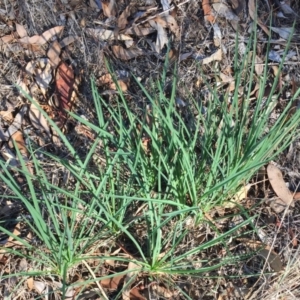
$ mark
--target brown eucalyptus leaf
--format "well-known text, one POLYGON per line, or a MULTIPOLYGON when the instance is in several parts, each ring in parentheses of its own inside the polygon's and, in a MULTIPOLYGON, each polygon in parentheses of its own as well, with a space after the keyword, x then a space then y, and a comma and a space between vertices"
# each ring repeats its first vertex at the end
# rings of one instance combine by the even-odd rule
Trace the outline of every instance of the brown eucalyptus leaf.
POLYGON ((14 40, 14 36, 10 34, 11 35, 6 35, 0 38, 0 45, 3 44, 7 44, 13 41, 14 40))
POLYGON ((101 28, 87 28, 86 30, 87 34, 91 35, 92 36, 101 40, 121 40, 123 41, 132 40, 132 37, 129 36, 124 34, 119 34, 115 35, 115 32, 112 30, 105 29, 101 28))
POLYGON ((8 138, 5 133, 4 129, 2 127, 0 123, 0 142, 5 141, 9 140, 8 139, 8 138))
POLYGON ((276 27, 271 27, 271 30, 275 32, 282 38, 286 40, 288 40, 293 32, 294 31, 293 27, 280 27, 282 28, 276 27))
POLYGON ((221 61, 222 59, 222 51, 223 50, 219 49, 218 50, 208 57, 206 57, 203 59, 202 60, 202 64, 208 64, 213 61, 221 61))
POLYGON ((276 272, 280 272, 283 268, 283 266, 279 256, 274 250, 270 251, 267 246, 266 249, 261 249, 258 253, 266 259, 272 269, 276 272))
POLYGON ((280 199, 277 202, 275 207, 272 207, 277 211, 275 212, 280 212, 284 210, 288 205, 294 206, 293 200, 293 196, 292 194, 284 182, 282 174, 279 168, 272 164, 269 164, 267 168, 267 172, 270 183, 273 189, 277 195, 280 199))
POLYGON ((226 19, 230 21, 234 20, 235 21, 239 21, 239 18, 225 2, 221 2, 218 0, 214 0, 212 4, 212 5, 214 9, 217 13, 217 14, 222 16, 226 18, 226 19))
POLYGON ((24 115, 27 111, 27 106, 23 106, 20 110, 15 117, 13 122, 8 128, 5 134, 6 134, 7 137, 11 137, 15 132, 21 128, 24 119, 24 115))
POLYGON ((244 243, 247 246, 259 252, 257 253, 262 256, 269 264, 272 269, 276 272, 280 272, 283 268, 283 266, 280 258, 278 254, 273 250, 272 250, 270 246, 266 245, 259 241, 252 240, 245 238, 238 238, 237 240, 244 243))
POLYGON ((9 148, 7 144, 3 145, 0 151, 1 154, 4 159, 10 167, 15 167, 19 166, 19 163, 15 155, 9 148))
POLYGON ((48 51, 47 54, 48 57, 50 61, 50 63, 53 68, 57 68, 61 60, 60 56, 61 50, 61 46, 59 42, 58 41, 54 41, 50 46, 48 51))
POLYGON ((111 278, 103 279, 100 282, 101 286, 110 290, 117 290, 117 289, 119 285, 122 281, 124 279, 125 275, 117 275, 111 278))
POLYGON ((67 36, 69 37, 65 37, 60 43, 61 48, 63 48, 73 43, 77 38, 78 37, 72 36, 67 36))
POLYGON ((20 43, 27 44, 43 45, 46 43, 56 35, 58 35, 64 28, 64 26, 56 26, 46 31, 41 35, 35 35, 31 37, 26 36, 18 40, 20 43))
POLYGON ((170 8, 170 2, 172 1, 168 0, 160 0, 161 3, 164 11, 167 10, 171 9, 170 8))
POLYGON ((38 130, 46 132, 49 137, 50 137, 51 134, 50 129, 48 123, 46 119, 38 108, 33 104, 30 105, 29 113, 29 117, 32 124, 38 130))
POLYGON ((128 282, 132 282, 135 277, 139 274, 141 267, 136 264, 132 262, 129 262, 128 266, 128 270, 132 272, 129 272, 125 275, 123 287, 122 292, 122 299, 125 300, 130 300, 131 298, 131 286, 128 282))
POLYGON ((52 68, 50 62, 50 60, 46 59, 39 61, 39 68, 36 69, 36 74, 35 79, 43 95, 46 96, 46 94, 48 90, 53 77, 52 74, 52 68))
POLYGON ((149 23, 153 27, 157 30, 157 37, 155 47, 155 51, 158 53, 162 52, 161 51, 168 42, 168 38, 167 33, 163 26, 161 24, 151 20, 149 23))
POLYGON ((22 38, 28 36, 27 32, 24 26, 17 23, 16 24, 16 30, 20 38, 22 38))
POLYGON ((22 132, 18 130, 13 134, 11 138, 15 141, 15 143, 18 148, 20 152, 23 156, 28 157, 28 153, 24 139, 22 132))
POLYGON ((248 4, 249 14, 250 16, 253 21, 258 23, 258 24, 267 35, 270 36, 270 32, 267 26, 265 26, 263 22, 260 19, 257 14, 256 7, 257 9, 257 5, 256 0, 249 0, 248 4))
POLYGON ((155 22, 159 24, 164 28, 168 28, 174 33, 176 37, 178 37, 180 32, 179 31, 179 27, 177 23, 177 22, 174 17, 168 14, 166 15, 157 16, 154 20, 155 22))
POLYGON ((132 26, 124 31, 124 34, 140 36, 146 36, 154 32, 155 32, 155 28, 151 27, 150 27, 132 26))
POLYGON ((120 30, 124 29, 127 25, 128 23, 128 19, 134 12, 134 6, 129 4, 121 14, 118 18, 117 26, 119 30, 120 30))
POLYGON ((122 60, 129 60, 139 56, 144 55, 144 54, 143 50, 133 46, 133 47, 126 49, 121 46, 117 45, 112 46, 112 48, 113 53, 116 57, 122 60))
POLYGON ((104 15, 108 17, 115 17, 117 13, 116 4, 115 0, 105 0, 103 1, 102 2, 102 7, 104 15))

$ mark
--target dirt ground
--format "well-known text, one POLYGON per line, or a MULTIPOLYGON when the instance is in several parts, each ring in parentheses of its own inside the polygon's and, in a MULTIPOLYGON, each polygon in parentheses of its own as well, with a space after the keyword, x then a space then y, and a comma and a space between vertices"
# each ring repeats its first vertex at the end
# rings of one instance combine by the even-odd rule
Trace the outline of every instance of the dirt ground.
MULTIPOLYGON (((23 134, 25 130, 42 147, 55 154, 64 153, 61 142, 53 129, 34 118, 37 112, 19 92, 17 85, 33 97, 64 132, 70 141, 85 155, 85 150, 94 138, 92 130, 67 117, 63 110, 67 109, 92 122, 97 118, 93 103, 90 78, 95 78, 99 92, 112 106, 116 106, 118 93, 115 82, 109 74, 109 68, 114 69, 119 84, 131 108, 138 113, 146 108, 146 100, 138 85, 136 79, 147 89, 151 89, 154 80, 159 79, 167 65, 165 93, 169 93, 172 87, 175 65, 177 80, 176 100, 179 107, 187 105, 192 98, 202 102, 208 90, 207 85, 218 88, 220 95, 232 92, 236 87, 232 86, 233 77, 232 68, 236 47, 238 42, 238 52, 242 55, 250 38, 253 23, 257 20, 257 76, 261 75, 264 67, 268 68, 268 73, 276 72, 283 57, 291 27, 295 26, 295 31, 289 45, 282 71, 281 84, 286 86, 283 96, 282 105, 300 86, 300 55, 298 49, 300 38, 300 2, 296 0, 285 1, 271 0, 245 1, 239 0, 217 1, 176 0, 172 1, 146 0, 123 0, 119 1, 41 0, 16 1, 0 0, 0 142, 2 159, 13 165, 16 160, 12 138, 19 146, 19 151, 26 153, 26 142, 23 134), (268 41, 270 41, 270 51, 267 55, 268 41), (269 58, 266 67, 266 54, 269 58)), ((273 257, 274 263, 267 266, 269 273, 259 278, 238 276, 243 273, 250 274, 266 268, 266 254, 261 252, 236 269, 223 269, 204 278, 193 279, 183 278, 181 286, 193 299, 280 299, 285 300, 300 299, 300 201, 284 213, 274 212, 266 202, 276 196, 270 184, 254 184, 241 204, 248 209, 250 215, 259 214, 255 226, 262 242, 268 246, 264 249, 273 257)), ((300 171, 299 161, 300 145, 298 140, 274 162, 281 171, 291 191, 299 193, 300 171)), ((211 213, 218 230, 231 227, 239 219, 225 216, 238 212, 230 209, 211 213)), ((249 236, 236 245, 236 255, 242 255, 246 248, 256 248, 249 236)), ((5 208, 7 190, 5 185, 1 184, 0 208, 5 208)), ((0 260, 0 274, 5 272, 5 262, 2 256, 0 260)), ((259 182, 260 178, 254 178, 252 183, 259 182)), ((5 214, 0 212, 1 218, 5 219, 5 214)), ((214 256, 221 249, 215 249, 214 256)), ((21 297, 13 299, 34 299, 21 297)), ((270 87, 266 87, 266 96, 270 87)))

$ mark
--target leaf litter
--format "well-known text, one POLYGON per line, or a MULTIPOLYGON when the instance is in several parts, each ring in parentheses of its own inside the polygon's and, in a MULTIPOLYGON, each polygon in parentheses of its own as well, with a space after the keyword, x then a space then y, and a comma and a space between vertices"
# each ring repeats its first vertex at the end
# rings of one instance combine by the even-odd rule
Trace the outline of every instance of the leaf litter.
MULTIPOLYGON (((205 73, 214 80, 225 85, 227 93, 233 92, 235 88, 234 73, 226 72, 226 67, 231 64, 227 50, 231 51, 230 39, 224 30, 232 20, 249 29, 250 25, 239 13, 245 9, 244 1, 204 1, 197 3, 190 1, 147 1, 143 4, 132 2, 107 1, 95 1, 93 10, 84 3, 81 8, 72 12, 52 11, 63 21, 60 25, 56 20, 47 24, 55 24, 51 27, 42 25, 34 32, 43 32, 39 35, 33 33, 30 23, 27 19, 15 20, 16 16, 1 5, 5 17, 4 22, 10 30, 1 32, 1 49, 5 49, 4 53, 26 54, 27 67, 23 62, 27 75, 20 71, 20 77, 26 87, 25 91, 32 96, 39 106, 28 102, 22 97, 23 105, 12 110, 1 107, 1 137, 2 145, 1 152, 8 165, 18 166, 18 159, 15 151, 8 142, 9 137, 13 137, 16 145, 22 154, 28 158, 27 146, 24 132, 30 126, 30 135, 41 135, 48 141, 55 136, 55 131, 48 123, 41 111, 42 108, 62 128, 68 118, 66 111, 76 111, 74 96, 76 71, 82 52, 87 56, 84 62, 86 68, 97 74, 99 89, 117 90, 116 83, 128 95, 135 91, 128 75, 117 77, 115 82, 103 64, 102 59, 113 59, 119 72, 128 71, 138 77, 145 85, 149 76, 161 71, 159 67, 171 43, 174 55, 169 59, 179 63, 179 83, 187 85, 176 98, 177 109, 184 110, 190 108, 186 89, 193 91, 194 81, 203 88, 200 77, 193 68, 194 64, 200 62, 205 73), (83 42, 84 38, 96 48, 87 48, 94 56, 94 62, 87 50, 73 52, 78 46, 87 47, 83 42), (85 17, 88 25, 72 31, 72 36, 68 30, 80 22, 80 17, 85 17), (93 27, 94 21, 99 21, 99 15, 104 25, 93 27), (209 26, 213 26, 213 41, 209 35, 209 26), (192 26, 188 19, 193 21, 197 30, 189 30, 192 26), (9 24, 9 17, 16 22, 9 24), (190 66, 188 72, 185 66, 190 66), (154 49, 157 55, 152 54, 154 49), (196 9, 192 10, 192 4, 196 9)), ((263 46, 269 35, 287 40, 292 31, 289 22, 280 24, 276 21, 272 27, 260 16, 261 11, 257 9, 257 1, 250 0, 248 6, 249 18, 258 21, 258 48, 263 46)), ((298 204, 292 200, 297 198, 297 192, 288 189, 279 171, 268 165, 268 179, 283 208, 275 209, 277 215, 289 205, 291 210, 296 209, 298 204)), ((269 263, 275 272, 279 272, 286 260, 281 261, 277 252, 264 243, 253 246, 257 242, 249 239, 247 245, 255 250, 269 263)), ((145 299, 143 292, 140 288, 130 284, 124 287, 123 299, 145 299), (133 291, 136 296, 130 296, 133 291)), ((172 298, 177 297, 169 289, 154 283, 147 289, 159 297, 172 298)), ((250 189, 245 184, 236 194, 236 201, 240 206, 252 195, 255 184, 250 189)), ((255 59, 255 71, 257 76, 261 76, 266 67, 264 53, 257 52, 255 59)), ((278 4, 283 14, 296 16, 299 8, 292 9, 289 1, 283 1, 278 4)), ((116 276, 115 280, 107 282, 101 281, 103 288, 118 290, 120 282, 126 278, 116 276)), ((44 293, 48 285, 40 285, 38 280, 30 281, 28 285, 29 290, 33 290, 35 285, 37 293, 44 293)), ((277 56, 272 60, 278 62, 282 61, 284 47, 280 43, 271 49, 277 56)), ((151 143, 147 137, 143 137, 147 154, 151 153, 151 143)), ((126 281, 139 277, 143 275, 130 272, 126 281)), ((223 211, 235 211, 235 207, 226 207, 223 211)), ((222 231, 224 226, 212 219, 222 231)), ((288 63, 297 53, 284 60, 288 63)), ((289 234, 295 246, 295 235, 289 234)), ((66 136, 71 137, 71 132, 65 131, 66 136)), ((128 96, 127 100, 131 101, 135 99, 128 96)), ((240 39, 241 45, 247 43, 240 39)), ((90 106, 81 103, 81 107, 90 106)), ((62 145, 56 144, 57 150, 62 145)), ((271 11, 263 12, 271 15, 271 11)), ((233 29, 238 32, 238 26, 233 29)), ((84 113, 88 115, 87 111, 83 109, 84 113)), ((250 93, 255 96, 255 91, 250 93)), ((70 2, 64 1, 66 5, 70 2)))

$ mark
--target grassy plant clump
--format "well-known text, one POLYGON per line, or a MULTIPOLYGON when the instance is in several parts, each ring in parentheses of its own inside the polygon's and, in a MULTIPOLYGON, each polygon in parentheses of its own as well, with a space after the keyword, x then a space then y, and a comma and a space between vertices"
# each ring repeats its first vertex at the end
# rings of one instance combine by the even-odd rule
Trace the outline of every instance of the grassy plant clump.
POLYGON ((190 231, 188 221, 192 220, 193 227, 203 224, 205 214, 213 208, 231 200, 235 194, 257 171, 260 167, 276 157, 293 141, 299 116, 299 110, 293 115, 288 114, 293 103, 299 94, 298 90, 275 121, 271 122, 270 117, 275 108, 278 99, 275 94, 278 76, 274 79, 271 93, 264 98, 264 91, 268 78, 267 67, 259 80, 259 93, 254 103, 250 96, 254 78, 255 59, 249 62, 246 54, 242 60, 237 55, 234 67, 236 89, 232 95, 225 94, 222 102, 216 89, 210 88, 210 99, 206 101, 199 99, 187 99, 187 108, 179 109, 176 104, 176 93, 177 79, 175 74, 170 95, 165 94, 167 66, 152 90, 147 90, 137 81, 145 97, 145 105, 139 114, 131 108, 120 88, 117 107, 112 107, 99 93, 92 79, 92 88, 97 122, 90 122, 71 113, 73 118, 92 129, 97 136, 83 157, 74 147, 44 111, 40 110, 60 136, 68 155, 63 157, 44 152, 44 162, 37 158, 38 147, 32 142, 27 143, 34 172, 30 172, 22 156, 17 150, 20 166, 14 169, 7 169, 4 162, 0 161, 2 169, 0 177, 10 191, 11 201, 21 201, 27 211, 15 220, 32 233, 32 240, 12 233, 6 228, 7 223, 0 223, 0 230, 21 244, 22 248, 5 248, 6 253, 33 261, 31 271, 4 274, 3 278, 13 276, 51 277, 64 283, 52 293, 60 293, 63 299, 69 287, 75 284, 72 270, 87 268, 89 275, 84 284, 96 284, 105 279, 132 272, 126 266, 131 262, 135 264, 138 276, 147 276, 152 280, 160 280, 185 294, 175 282, 179 276, 200 276, 224 265, 234 263, 238 258, 227 247, 227 240, 237 235, 238 230, 246 226, 252 227, 252 219, 245 216, 244 221, 224 233, 216 231, 214 238, 192 246, 185 243, 190 231), (49 175, 44 169, 44 164, 50 162, 73 178, 73 183, 53 184, 49 175), (199 254, 219 244, 228 250, 226 256, 207 260, 201 258, 199 254), (110 273, 105 265, 106 260, 114 260, 118 267, 110 273), (15 174, 25 179, 25 187, 20 187, 15 174), (245 93, 241 99, 238 89, 243 84, 245 93), (128 249, 117 253, 116 248, 128 249), (95 158, 101 158, 101 163, 95 162, 95 158))

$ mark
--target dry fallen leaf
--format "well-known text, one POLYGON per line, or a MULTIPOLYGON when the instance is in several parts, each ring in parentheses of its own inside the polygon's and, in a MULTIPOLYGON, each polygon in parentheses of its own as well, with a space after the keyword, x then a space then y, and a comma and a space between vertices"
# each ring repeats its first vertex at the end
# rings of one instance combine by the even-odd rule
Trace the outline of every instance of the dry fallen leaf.
MULTIPOLYGON (((109 89, 113 90, 117 90, 117 87, 110 73, 108 73, 98 78, 97 82, 101 85, 106 84, 110 85, 109 86, 109 89)), ((128 90, 129 77, 123 77, 119 79, 116 80, 119 86, 119 88, 124 92, 128 90)))
POLYGON ((221 2, 218 0, 214 0, 214 3, 213 1, 212 5, 217 14, 223 16, 224 16, 227 20, 232 21, 230 20, 239 21, 239 18, 225 2, 221 2))
POLYGON ((46 96, 47 90, 48 92, 49 85, 52 80, 52 70, 50 62, 50 60, 46 58, 42 58, 35 61, 31 62, 28 63, 25 69, 26 69, 27 73, 33 75, 34 73, 35 80, 39 87, 43 95, 46 96))
POLYGON ((104 15, 108 17, 115 17, 117 13, 116 5, 115 0, 105 0, 103 1, 102 2, 102 7, 104 15))
POLYGON ((38 281, 34 281, 33 285, 36 291, 40 294, 42 294, 44 292, 46 295, 48 288, 47 290, 47 286, 45 282, 38 281))
POLYGON ((40 89, 44 96, 45 96, 48 90, 50 82, 52 81, 52 70, 50 62, 50 60, 46 58, 41 58, 34 61, 29 62, 26 66, 25 69, 27 73, 28 74, 34 77, 40 89))
POLYGON ((50 137, 51 134, 50 129, 48 123, 46 119, 42 114, 38 108, 33 104, 30 105, 29 113, 29 117, 32 124, 38 130, 46 132, 49 137, 50 137))
POLYGON ((277 33, 282 38, 286 40, 288 40, 293 32, 294 31, 293 27, 283 27, 279 28, 275 27, 271 27, 271 30, 277 33))
POLYGON ((30 292, 34 287, 34 281, 33 277, 29 277, 28 279, 27 277, 27 286, 30 292))
MULTIPOLYGON (((11 167, 15 167, 19 166, 19 163, 15 155, 9 148, 7 144, 6 144, 4 145, 3 145, 0 151, 0 152, 2 156, 6 162, 6 164, 10 166, 11 167)), ((1 254, 1 249, 0 252, 1 254)))
POLYGON ((123 48, 123 47, 118 45, 114 45, 113 47, 112 45, 112 50, 115 56, 120 59, 125 60, 129 60, 139 56, 144 55, 144 51, 136 47, 131 47, 127 49, 123 48))
POLYGON ((168 42, 168 38, 166 30, 165 30, 161 24, 156 22, 152 20, 149 22, 151 26, 157 30, 157 37, 155 47, 155 51, 158 53, 160 53, 163 48, 168 42))
POLYGON ((125 300, 130 300, 131 288, 131 286, 134 281, 135 277, 139 274, 140 270, 140 267, 136 264, 132 262, 129 262, 128 266, 128 270, 130 271, 132 271, 127 273, 124 279, 124 281, 122 293, 122 299, 125 300))
POLYGON ((43 45, 46 43, 56 35, 60 34, 61 32, 64 28, 64 26, 56 26, 46 31, 41 35, 37 35, 30 37, 27 36, 22 38, 18 40, 18 42, 24 44, 28 44, 43 45))
POLYGON ((215 17, 210 3, 210 0, 203 0, 202 3, 202 8, 204 12, 204 15, 205 21, 212 23, 216 22, 215 21, 215 17))
POLYGON ((277 195, 280 199, 277 199, 274 204, 274 201, 272 207, 276 212, 280 212, 284 210, 288 205, 294 206, 293 200, 293 196, 292 194, 286 185, 283 179, 282 173, 281 173, 280 169, 272 164, 269 164, 267 168, 267 172, 270 183, 273 189, 277 195))
POLYGON ((124 279, 125 275, 117 275, 111 278, 103 279, 100 282, 101 286, 110 290, 115 290, 117 289, 119 285, 122 281, 124 279))
POLYGON ((28 36, 27 32, 24 26, 17 23, 16 24, 16 30, 20 38, 22 38, 28 36))
POLYGON ((211 55, 212 56, 206 57, 201 60, 202 64, 208 64, 213 61, 221 61, 222 59, 222 51, 223 50, 219 49, 215 52, 211 55))
POLYGON ((61 46, 59 42, 58 44, 58 41, 54 41, 50 46, 48 51, 47 54, 48 57, 53 68, 57 68, 61 60, 60 57, 61 50, 61 46))
POLYGON ((176 37, 178 37, 180 32, 179 31, 179 27, 177 23, 177 22, 174 17, 168 14, 166 15, 158 16, 154 19, 152 20, 159 24, 164 28, 168 28, 174 33, 176 37))
POLYGON ((156 29, 150 26, 150 27, 132 26, 124 31, 124 34, 140 36, 146 36, 154 32, 155 32, 156 29))
POLYGON ((255 57, 255 71, 258 76, 262 75, 262 74, 264 70, 264 66, 263 61, 257 54, 255 57))
POLYGON ((128 41, 132 40, 132 37, 128 36, 129 35, 121 34, 115 35, 115 32, 112 30, 105 29, 101 28, 87 28, 86 30, 87 34, 91 35, 92 36, 101 40, 117 40, 128 41))
POLYGON ((253 21, 258 23, 258 24, 268 36, 270 36, 270 32, 269 30, 260 19, 257 14, 256 7, 257 9, 256 0, 249 0, 248 4, 249 14, 253 21))
POLYGON ((280 272, 283 268, 283 266, 280 258, 278 254, 273 250, 271 250, 271 247, 262 243, 259 241, 251 240, 244 238, 238 238, 237 240, 244 243, 246 245, 252 249, 253 249, 257 251, 258 249, 258 254, 262 256, 269 264, 272 269, 276 272, 280 272))
POLYGON ((59 108, 58 112, 60 119, 60 126, 63 126, 65 122, 67 117, 67 112, 66 114, 65 110, 71 111, 73 105, 72 96, 74 90, 75 84, 75 77, 73 69, 64 62, 62 62, 57 69, 57 71, 55 79, 55 96, 58 102, 59 108))
POLYGON ((65 37, 65 38, 61 40, 60 44, 61 48, 63 48, 73 43, 77 38, 78 37, 72 36, 69 36, 65 37))
POLYGON ((20 152, 23 156, 28 157, 28 152, 25 143, 24 138, 22 132, 18 130, 11 137, 14 141, 20 152))
POLYGON ((10 125, 5 133, 5 134, 7 137, 11 137, 15 132, 21 128, 24 119, 24 115, 26 114, 28 108, 26 107, 28 106, 22 106, 22 107, 15 117, 13 123, 10 125))
POLYGON ((122 30, 127 26, 128 22, 128 18, 134 13, 135 8, 136 7, 130 4, 129 4, 121 14, 118 18, 118 22, 117 23, 118 30, 122 30))
POLYGON ((170 2, 172 1, 168 0, 160 0, 161 3, 164 11, 171 9, 170 8, 170 2))

